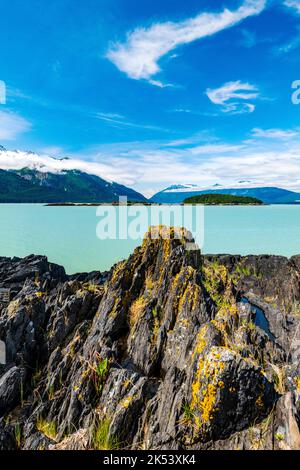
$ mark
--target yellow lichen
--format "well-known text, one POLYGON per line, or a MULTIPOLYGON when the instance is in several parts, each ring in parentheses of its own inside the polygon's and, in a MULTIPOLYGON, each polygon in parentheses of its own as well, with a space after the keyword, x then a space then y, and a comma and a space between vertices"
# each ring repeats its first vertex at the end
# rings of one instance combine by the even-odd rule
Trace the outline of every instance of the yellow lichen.
POLYGON ((298 394, 299 392, 300 394, 300 379, 299 377, 295 377, 294 379, 296 386, 298 394))
POLYGON ((133 328, 144 311, 145 310, 146 302, 145 298, 141 295, 139 298, 134 301, 130 307, 129 312, 129 323, 131 328, 133 328))
POLYGON ((115 267, 113 272, 112 279, 111 278, 112 283, 115 283, 119 278, 120 273, 124 270, 126 263, 126 261, 120 261, 115 267))
POLYGON ((124 384, 122 384, 125 389, 128 388, 129 384, 130 386, 131 381, 128 379, 127 379, 122 383, 124 384))
POLYGON ((205 424, 206 423, 211 420, 213 410, 214 408, 215 399, 217 390, 215 385, 213 384, 208 384, 207 389, 203 391, 203 399, 200 403, 200 407, 202 415, 202 420, 205 424))
POLYGON ((147 289, 151 293, 155 286, 155 284, 152 278, 151 274, 147 274, 145 281, 146 290, 147 289))
POLYGON ((125 408, 127 409, 130 405, 135 398, 136 400, 136 395, 131 395, 126 397, 122 400, 121 401, 119 404, 119 405, 121 408, 125 408))
POLYGON ((256 401, 256 405, 260 408, 264 407, 264 405, 263 396, 261 395, 260 394, 256 401))
MULTIPOLYGON (((225 368, 225 364, 222 360, 222 348, 212 347, 209 356, 204 359, 201 355, 198 360, 196 376, 192 384, 192 395, 191 408, 195 416, 194 423, 199 432, 205 433, 206 426, 214 418, 214 413, 218 411, 216 404, 218 391, 226 387, 222 377, 222 373, 225 368)), ((201 354, 206 346, 205 335, 208 326, 202 329, 198 336, 196 349, 197 353, 201 354)))
POLYGON ((45 293, 40 291, 38 292, 36 292, 36 296, 37 298, 41 298, 45 296, 45 293))

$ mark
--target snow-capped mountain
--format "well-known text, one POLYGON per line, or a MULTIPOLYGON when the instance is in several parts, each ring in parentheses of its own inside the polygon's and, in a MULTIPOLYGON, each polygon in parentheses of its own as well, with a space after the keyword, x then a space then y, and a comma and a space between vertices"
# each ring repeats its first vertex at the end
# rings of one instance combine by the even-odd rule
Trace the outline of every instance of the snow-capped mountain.
POLYGON ((123 185, 102 178, 92 173, 93 163, 88 168, 90 172, 83 171, 88 163, 70 159, 57 159, 47 156, 41 156, 32 152, 8 151, 0 146, 0 203, 55 203, 74 202, 93 203, 118 201, 120 196, 126 196, 131 201, 146 201, 145 196, 123 185))
POLYGON ((181 203, 186 199, 193 196, 212 193, 221 194, 229 194, 237 196, 253 197, 261 200, 267 204, 283 204, 300 203, 300 194, 287 190, 275 187, 263 187, 257 183, 244 180, 243 181, 239 181, 229 187, 223 186, 220 184, 216 184, 211 186, 205 187, 194 184, 178 184, 172 185, 154 195, 150 200, 151 202, 160 203, 181 203))

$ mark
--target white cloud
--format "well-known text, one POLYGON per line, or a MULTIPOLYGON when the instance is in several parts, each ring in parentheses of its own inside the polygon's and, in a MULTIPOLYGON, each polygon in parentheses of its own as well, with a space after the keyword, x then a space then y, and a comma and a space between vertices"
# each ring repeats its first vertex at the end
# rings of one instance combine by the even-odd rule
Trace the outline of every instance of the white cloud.
POLYGON ((211 155, 222 154, 231 153, 239 150, 243 148, 243 146, 241 145, 216 144, 215 144, 206 144, 201 146, 191 147, 190 151, 192 155, 207 155, 207 156, 211 155))
POLYGON ((164 83, 158 80, 149 79, 149 83, 160 88, 166 88, 170 87, 174 88, 176 86, 172 85, 174 84, 164 83))
POLYGON ((94 115, 95 118, 105 122, 109 124, 113 127, 118 127, 133 128, 149 130, 155 131, 166 132, 167 130, 163 128, 157 126, 145 124, 138 124, 134 122, 129 121, 127 118, 119 114, 107 113, 99 112, 94 115))
POLYGON ((186 108, 176 108, 172 110, 171 111, 171 112, 180 113, 192 113, 192 111, 190 109, 186 108))
POLYGON ((4 81, 0 80, 0 104, 6 104, 6 85, 4 81))
POLYGON ((120 120, 124 119, 124 116, 120 114, 114 113, 109 113, 99 112, 98 111, 97 116, 100 120, 102 118, 104 120, 109 119, 107 120, 112 120, 116 119, 120 120))
POLYGON ((298 32, 298 35, 294 37, 291 41, 279 47, 274 49, 275 53, 280 53, 278 54, 284 53, 288 53, 296 49, 300 46, 300 35, 298 32))
POLYGON ((123 72, 130 78, 139 80, 143 79, 147 80, 152 84, 160 87, 165 86, 161 81, 151 79, 160 71, 160 67, 158 63, 161 58, 178 47, 215 34, 225 29, 232 27, 248 17, 259 14, 266 7, 266 0, 245 0, 237 10, 233 11, 226 9, 218 13, 202 13, 195 17, 179 22, 172 22, 158 23, 154 24, 148 28, 139 28, 128 34, 126 42, 113 44, 107 54, 107 58, 112 62, 123 72))
POLYGON ((207 89, 206 93, 211 102, 221 107, 222 112, 232 114, 252 113, 255 109, 255 105, 253 103, 249 103, 248 100, 253 100, 257 99, 259 95, 258 90, 255 86, 248 83, 243 83, 240 81, 233 82, 228 82, 216 89, 207 89))
POLYGON ((284 5, 295 10, 300 14, 300 0, 285 0, 284 3, 284 5))
POLYGON ((263 138, 278 139, 288 139, 296 136, 299 135, 299 131, 293 130, 273 129, 266 129, 254 128, 251 133, 253 137, 263 138))
POLYGON ((7 111, 0 111, 0 141, 9 141, 13 140, 20 134, 30 130, 31 128, 31 123, 27 120, 17 114, 7 111))
MULTIPOLYGON (((207 159, 200 155, 193 159, 188 158, 188 151, 181 155, 177 153, 165 155, 161 152, 152 153, 152 162, 143 159, 134 163, 135 169, 142 168, 144 172, 142 179, 142 184, 135 185, 135 189, 140 190, 157 185, 161 189, 177 182, 188 182, 196 184, 204 189, 217 184, 227 187, 239 187, 238 181, 247 180, 247 187, 277 186, 300 192, 300 144, 296 151, 265 149, 247 149, 235 151, 231 155, 225 154, 220 155, 216 154, 207 159)), ((130 165, 129 158, 126 163, 130 165)))
MULTIPOLYGON (((79 157, 75 158, 67 158, 57 159, 45 154, 37 154, 32 152, 0 150, 0 169, 7 170, 19 170, 25 168, 35 169, 35 170, 46 173, 47 172, 57 173, 69 170, 77 170, 98 176, 110 181, 116 181, 123 184, 132 184, 135 180, 137 172, 133 175, 131 169, 129 171, 124 167, 120 167, 103 163, 93 162, 84 160, 79 157)), ((51 148, 49 149, 52 153, 51 148)))
POLYGON ((175 183, 192 183, 205 188, 218 184, 229 187, 236 187, 241 180, 247 181, 246 186, 277 186, 300 192, 300 137, 297 128, 288 130, 272 129, 257 129, 252 130, 252 138, 246 142, 239 143, 223 142, 212 136, 205 135, 191 136, 169 142, 165 141, 122 142, 117 144, 104 144, 100 146, 91 148, 84 154, 72 155, 70 159, 58 160, 52 158, 47 154, 36 154, 32 153, 4 151, 0 152, 0 169, 20 169, 25 167, 34 168, 44 172, 58 172, 74 169, 96 175, 110 181, 114 181, 131 187, 148 195, 175 183))
POLYGON ((300 137, 295 129, 295 133, 291 129, 289 137, 285 134, 275 139, 255 136, 246 143, 235 143, 222 142, 217 139, 209 141, 199 135, 198 140, 193 136, 167 143, 166 141, 140 142, 128 142, 120 143, 117 149, 110 145, 103 145, 93 152, 96 159, 110 162, 111 167, 126 171, 131 175, 133 188, 148 195, 175 183, 193 183, 204 188, 219 184, 229 187, 236 187, 239 180, 247 181, 247 186, 278 186, 300 192, 300 137))

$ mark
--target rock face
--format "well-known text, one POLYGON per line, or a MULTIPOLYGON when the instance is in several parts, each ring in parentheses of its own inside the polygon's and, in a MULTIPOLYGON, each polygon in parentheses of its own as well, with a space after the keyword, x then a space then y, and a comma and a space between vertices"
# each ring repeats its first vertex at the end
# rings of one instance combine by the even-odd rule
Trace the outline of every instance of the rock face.
POLYGON ((10 303, 0 306, 0 339, 6 343, 7 365, 0 365, 0 449, 291 449, 300 448, 299 420, 300 404, 300 368, 299 364, 300 318, 300 263, 298 258, 211 256, 202 257, 198 249, 191 250, 190 234, 181 229, 182 239, 165 239, 165 230, 157 227, 155 240, 148 233, 141 247, 137 248, 129 259, 116 265, 107 276, 96 273, 67 277, 63 269, 50 263, 43 257, 30 257, 23 260, 0 258, 0 288, 11 289, 10 303))

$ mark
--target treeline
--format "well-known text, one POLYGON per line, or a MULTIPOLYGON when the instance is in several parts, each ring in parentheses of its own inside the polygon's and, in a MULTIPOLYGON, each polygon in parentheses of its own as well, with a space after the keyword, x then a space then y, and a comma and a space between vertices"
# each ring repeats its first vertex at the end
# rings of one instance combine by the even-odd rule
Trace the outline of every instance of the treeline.
POLYGON ((260 205, 264 203, 257 198, 251 197, 237 196, 226 194, 204 194, 195 196, 184 199, 184 204, 194 204, 215 205, 260 205))

